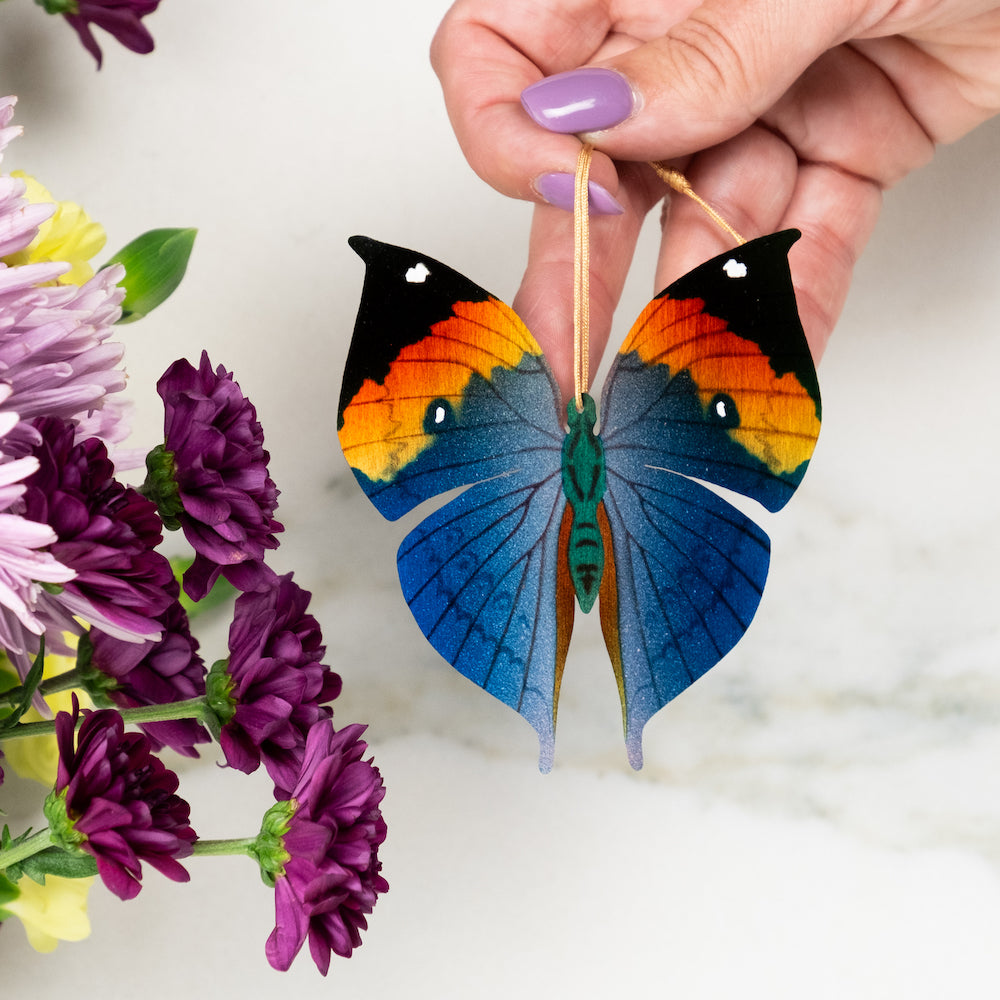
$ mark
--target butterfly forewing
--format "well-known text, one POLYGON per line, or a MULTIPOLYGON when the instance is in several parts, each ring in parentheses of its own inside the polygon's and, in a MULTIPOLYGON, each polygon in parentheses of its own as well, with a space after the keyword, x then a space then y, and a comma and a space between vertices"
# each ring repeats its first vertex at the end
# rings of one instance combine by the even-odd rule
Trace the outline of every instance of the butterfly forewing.
POLYGON ((820 430, 820 399, 811 354, 799 321, 786 255, 799 233, 786 231, 761 238, 711 260, 674 283, 649 304, 634 325, 617 356, 605 386, 601 408, 602 436, 606 449, 616 449, 618 466, 653 466, 678 472, 746 494, 773 511, 785 504, 803 476, 820 430))
POLYGON ((337 427, 342 449, 360 484, 383 515, 394 520, 431 496, 518 469, 535 452, 560 449, 563 435, 556 416, 554 380, 537 344, 511 309, 460 274, 424 255, 356 236, 350 243, 367 264, 363 294, 346 366, 337 427))

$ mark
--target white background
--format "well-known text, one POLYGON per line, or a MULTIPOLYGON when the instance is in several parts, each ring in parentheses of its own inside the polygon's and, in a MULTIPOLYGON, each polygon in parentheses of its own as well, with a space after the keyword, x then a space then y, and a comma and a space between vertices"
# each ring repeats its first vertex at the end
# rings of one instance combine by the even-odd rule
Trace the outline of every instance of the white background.
MULTIPOLYGON (((335 442, 336 399, 364 269, 345 241, 356 232, 427 251, 509 301, 523 266, 529 207, 500 198, 469 171, 453 138, 425 51, 446 3, 167 0, 147 22, 158 43, 153 56, 133 56, 108 39, 100 74, 69 29, 25 0, 0 4, 0 92, 19 94, 16 122, 25 127, 2 166, 34 173, 59 197, 77 200, 108 228, 109 253, 148 227, 197 225, 200 231, 187 280, 158 315, 124 329, 139 445, 155 444, 161 419, 153 382, 175 357, 209 355, 233 370, 264 424, 286 530, 275 564, 313 592, 333 665, 345 679, 336 719, 364 722, 387 785, 384 872, 392 887, 376 908, 363 948, 321 980, 305 954, 284 978, 267 967, 262 947, 273 921, 272 902, 249 861, 192 860, 190 885, 174 885, 150 871, 139 899, 124 905, 97 886, 91 894, 92 939, 39 957, 13 920, 0 932, 3 996, 265 996, 279 990, 354 998, 595 997, 637 992, 681 998, 996 997, 1000 906, 1000 629, 997 624, 997 373, 1000 368, 999 122, 982 128, 887 196, 883 222, 859 267, 852 296, 820 371, 825 429, 807 480, 787 510, 765 523, 774 543, 771 579, 754 627, 726 660, 646 728, 646 769, 635 775, 625 761, 613 680, 592 621, 579 625, 563 690, 555 771, 537 773, 535 736, 520 718, 458 677, 422 640, 397 589, 393 556, 403 529, 385 524, 358 491, 335 442)), ((251 834, 268 802, 267 782, 216 769, 211 759, 182 775, 195 827, 203 837, 251 834)), ((653 235, 648 233, 620 314, 618 338, 649 297, 653 235)), ((203 647, 207 660, 224 654, 220 628, 203 647)))

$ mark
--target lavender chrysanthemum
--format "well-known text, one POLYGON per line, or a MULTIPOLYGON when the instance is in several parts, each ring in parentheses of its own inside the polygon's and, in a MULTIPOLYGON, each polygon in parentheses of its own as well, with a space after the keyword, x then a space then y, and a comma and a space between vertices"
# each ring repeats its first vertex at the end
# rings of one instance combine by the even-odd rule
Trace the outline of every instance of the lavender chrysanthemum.
MULTIPOLYGON (((5 441, 4 454, 18 447, 22 453, 37 440, 26 424, 37 416, 54 416, 87 424, 78 437, 88 436, 99 426, 102 438, 110 443, 121 439, 126 432, 120 425, 122 411, 116 408, 95 418, 109 394, 123 390, 126 378, 119 366, 124 346, 110 340, 114 324, 119 319, 124 291, 118 284, 124 272, 119 265, 102 270, 82 286, 50 284, 71 267, 68 263, 55 262, 7 266, 2 259, 25 249, 36 237, 39 224, 54 212, 56 205, 27 203, 24 181, 0 174, 0 382, 10 387, 0 412, 17 414, 21 421, 5 441)), ((21 130, 10 125, 16 99, 0 98, 0 153, 21 130)))
MULTIPOLYGON (((230 656, 221 680, 223 726, 219 742, 231 767, 250 773, 263 762, 276 786, 276 797, 286 798, 297 777, 306 735, 317 721, 331 717, 333 711, 326 703, 339 696, 342 679, 321 661, 325 653, 320 628, 314 617, 306 612, 311 595, 292 581, 292 574, 274 578, 274 585, 265 591, 243 594, 237 599, 229 637, 230 656)), ((213 669, 214 680, 221 676, 213 669)))
MULTIPOLYGON (((4 258, 26 248, 35 237, 39 225, 52 215, 55 210, 55 205, 42 203, 30 204, 24 200, 25 185, 23 181, 3 174, 0 178, 0 258, 4 258)), ((21 131, 17 128, 9 128, 9 132, 15 135, 21 131)), ((8 108, 12 112, 12 104, 8 108)))
POLYGON ((54 635, 62 631, 81 632, 74 615, 118 638, 131 641, 160 634, 159 617, 171 604, 172 571, 168 560, 155 549, 163 537, 153 503, 116 481, 104 444, 93 438, 74 445, 75 427, 55 418, 40 418, 31 425, 42 442, 34 451, 40 467, 25 481, 26 488, 20 504, 26 518, 50 527, 57 536, 49 548, 53 556, 76 574, 58 593, 43 593, 38 600, 38 612, 54 635))
MULTIPOLYGON (((40 416, 54 416, 66 420, 83 419, 102 407, 107 395, 121 391, 125 384, 124 372, 118 367, 124 351, 122 344, 108 340, 118 316, 124 291, 117 284, 124 272, 118 265, 102 270, 84 285, 38 286, 66 269, 63 264, 30 264, 0 269, 0 379, 13 389, 3 406, 4 412, 16 412, 24 423, 40 416)), ((31 441, 30 431, 22 425, 13 439, 31 441)), ((102 428, 109 439, 121 438, 114 424, 102 428)))
POLYGON ((151 754, 148 737, 140 733, 126 733, 120 714, 109 709, 86 713, 77 736, 75 731, 80 712, 74 698, 74 713, 59 712, 55 720, 59 759, 56 786, 44 805, 54 840, 67 847, 81 849, 95 858, 100 876, 110 890, 123 899, 134 898, 141 889, 142 863, 146 862, 174 881, 188 881, 190 876, 178 860, 191 854, 196 835, 189 823, 190 805, 176 794, 178 777, 151 754))
POLYGON ((282 843, 289 856, 275 882, 276 925, 266 944, 267 959, 275 969, 287 970, 308 935, 311 956, 323 976, 327 973, 332 952, 347 958, 361 943, 361 931, 367 928, 366 915, 372 912, 378 895, 388 890, 377 854, 387 832, 379 805, 385 794, 381 776, 371 760, 361 760, 368 746, 360 737, 366 727, 353 724, 336 733, 329 722, 319 722, 310 730, 291 801, 295 807, 282 843))
MULTIPOLYGON (((89 666, 104 675, 111 683, 105 694, 120 708, 167 704, 205 695, 205 667, 198 653, 199 643, 191 633, 187 615, 177 599, 179 591, 176 581, 171 581, 168 592, 174 601, 159 618, 162 638, 138 643, 124 642, 93 627, 82 642, 89 643, 89 666)), ((185 756, 199 756, 194 745, 211 741, 208 732, 194 719, 179 719, 141 725, 155 751, 166 746, 185 756)))
POLYGON ((274 534, 284 528, 273 516, 279 494, 267 471, 268 454, 263 447, 263 435, 255 409, 223 366, 213 371, 207 352, 203 352, 198 370, 185 360, 176 361, 161 378, 156 386, 165 406, 165 441, 157 473, 152 464, 145 489, 158 497, 158 503, 168 527, 174 517, 197 555, 184 576, 184 589, 194 601, 202 599, 221 573, 239 590, 250 591, 269 585, 274 573, 263 565, 265 552, 278 546, 274 534))
MULTIPOLYGON (((24 480, 37 472, 40 463, 36 457, 29 456, 0 464, 0 644, 14 657, 25 663, 28 652, 37 648, 37 638, 45 631, 45 624, 36 612, 39 600, 44 594, 41 584, 65 585, 75 577, 75 571, 57 561, 48 548, 58 537, 49 525, 29 520, 11 511, 12 506, 19 505, 26 490, 24 480)), ((6 436, 18 421, 17 414, 0 412, 0 450, 6 436)), ((10 387, 0 385, 0 407, 10 387)))
MULTIPOLYGON (((21 250, 29 245, 37 233, 38 226, 55 212, 55 205, 36 204, 31 206, 24 200, 25 183, 4 174, 0 179, 0 259, 21 250)), ((0 97, 0 157, 10 141, 22 133, 20 126, 10 126, 17 100, 14 96, 0 97)))
POLYGON ((17 97, 12 95, 0 97, 0 154, 2 154, 6 147, 13 138, 21 134, 22 129, 18 126, 10 126, 10 122, 13 118, 14 108, 17 102, 17 97))

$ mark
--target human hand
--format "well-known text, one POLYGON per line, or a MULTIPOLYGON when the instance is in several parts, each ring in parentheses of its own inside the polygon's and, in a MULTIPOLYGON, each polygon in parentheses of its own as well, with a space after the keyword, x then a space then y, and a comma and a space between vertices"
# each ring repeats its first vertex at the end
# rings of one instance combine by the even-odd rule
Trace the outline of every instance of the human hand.
MULTIPOLYGON (((605 347, 643 219, 665 190, 645 161, 669 160, 684 171, 696 191, 748 238, 791 226, 804 233, 789 257, 804 329, 818 360, 842 307, 854 265, 879 215, 882 190, 931 158, 935 144, 954 141, 1000 110, 1000 6, 989 0, 881 0, 740 0, 546 0, 459 0, 446 15, 432 44, 432 59, 458 140, 475 172, 505 195, 537 201, 526 273, 513 305, 546 352, 565 396, 572 393, 572 214, 543 200, 562 201, 549 174, 573 174, 580 145, 577 135, 550 131, 535 123, 521 105, 521 91, 551 75, 598 64, 622 75, 598 78, 600 97, 591 114, 606 113, 603 121, 578 112, 561 120, 596 146, 591 172, 591 318, 592 370, 605 347)), ((676 197, 665 216, 655 276, 656 291, 732 243, 691 202, 676 197)), ((535 115, 593 96, 594 76, 585 74, 538 86, 526 97, 535 115)))

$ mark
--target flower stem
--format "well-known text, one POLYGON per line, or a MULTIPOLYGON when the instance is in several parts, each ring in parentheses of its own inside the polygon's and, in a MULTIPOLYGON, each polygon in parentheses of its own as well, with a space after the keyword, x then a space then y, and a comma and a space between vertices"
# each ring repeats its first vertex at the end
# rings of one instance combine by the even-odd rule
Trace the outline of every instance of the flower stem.
MULTIPOLYGON (((74 688, 80 688, 84 687, 83 675, 79 668, 73 668, 62 673, 44 680, 38 687, 38 693, 44 697, 56 693, 74 688)), ((24 692, 23 686, 17 686, 0 693, 0 704, 17 704, 23 696, 24 692)))
POLYGON ((0 872, 51 846, 52 842, 49 829, 45 828, 12 847, 5 850, 0 850, 0 872))
POLYGON ((83 671, 78 668, 73 668, 62 673, 42 681, 38 689, 39 693, 44 696, 75 688, 84 687, 83 671))
POLYGON ((118 709, 125 722, 135 724, 193 718, 201 722, 205 721, 207 709, 206 701, 203 695, 190 699, 162 704, 123 709, 118 709))
MULTIPOLYGON (((204 723, 209 712, 204 697, 196 697, 188 700, 118 710, 125 723, 137 724, 193 718, 204 723)), ((21 723, 3 735, 3 740, 11 740, 55 733, 55 720, 43 720, 37 722, 21 723)))
POLYGON ((192 852, 194 856, 217 856, 240 855, 253 856, 253 850, 257 843, 257 837, 208 840, 198 840, 194 842, 192 852))
POLYGON ((55 720, 43 720, 34 722, 22 723, 3 733, 3 740, 6 741, 45 735, 51 735, 55 733, 55 720))

